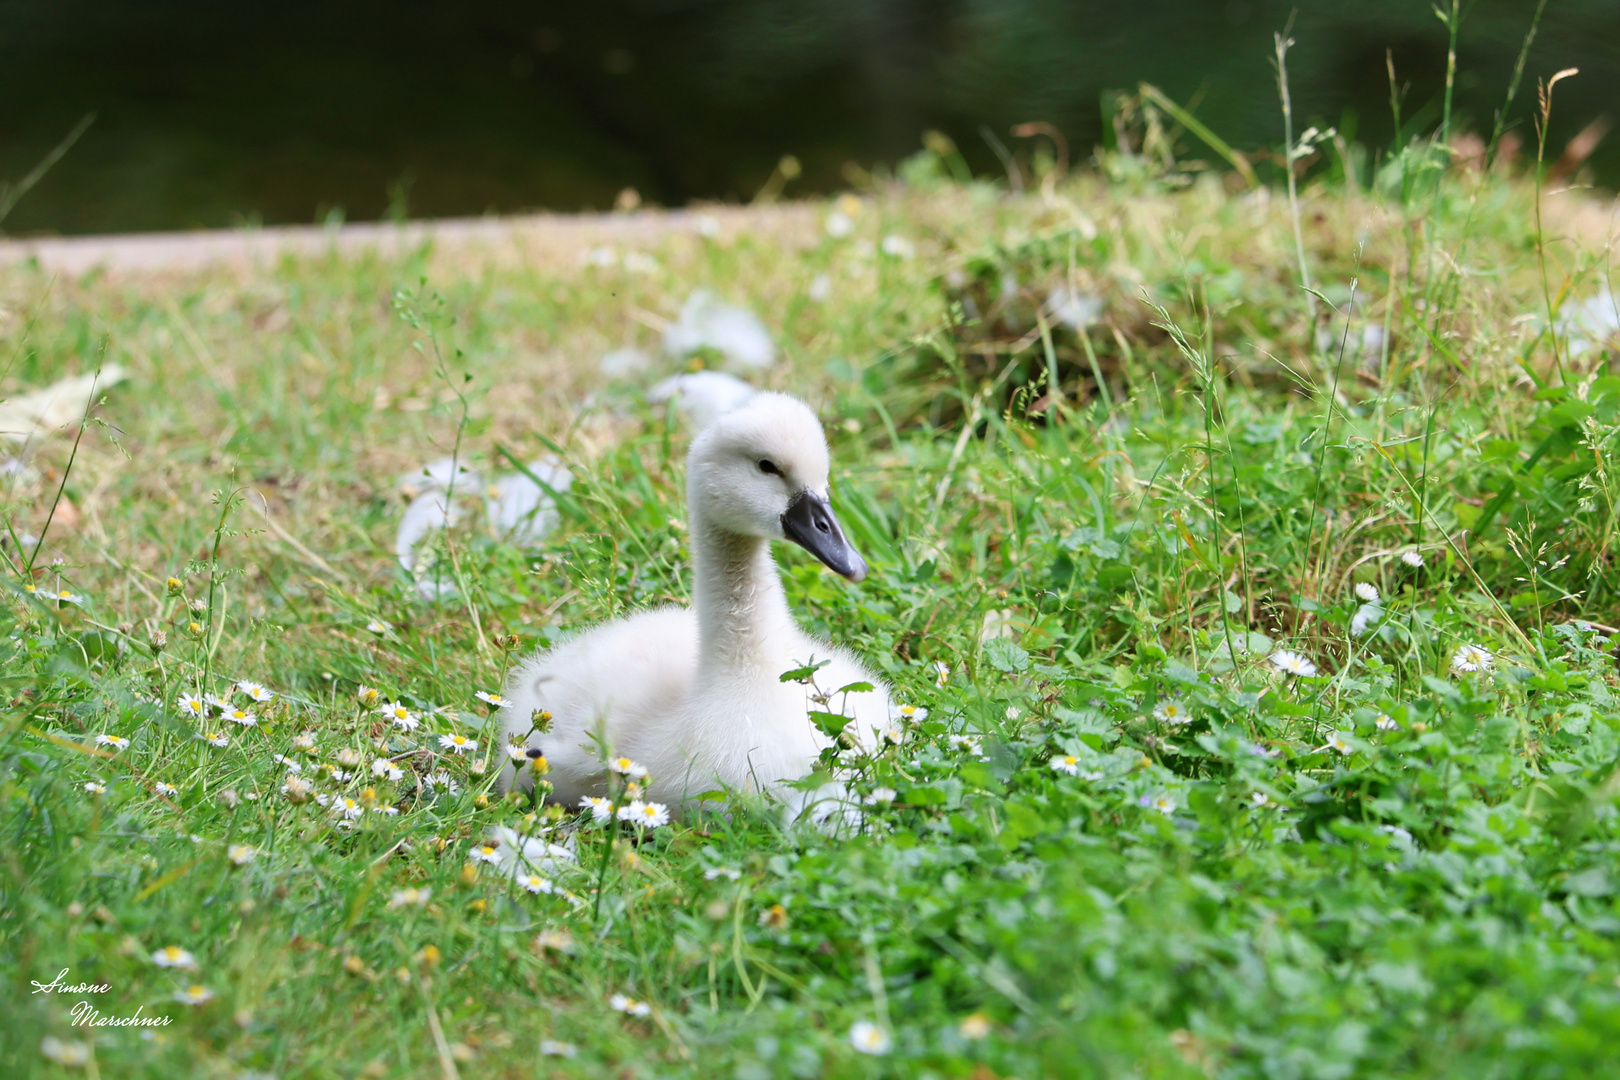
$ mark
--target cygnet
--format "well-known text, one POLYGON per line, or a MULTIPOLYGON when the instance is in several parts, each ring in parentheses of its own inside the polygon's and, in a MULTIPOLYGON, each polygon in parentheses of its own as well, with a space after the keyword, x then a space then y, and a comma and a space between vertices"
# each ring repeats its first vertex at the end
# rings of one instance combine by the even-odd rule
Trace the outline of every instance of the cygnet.
MULTIPOLYGON (((719 417, 693 440, 688 456, 688 512, 694 579, 692 607, 664 607, 600 625, 522 663, 509 680, 503 722, 508 738, 546 756, 555 800, 567 806, 607 792, 605 761, 623 756, 649 771, 653 796, 677 809, 707 790, 768 792, 803 807, 807 801, 785 785, 810 773, 828 740, 808 715, 812 711, 841 711, 852 719, 847 730, 866 746, 891 729, 891 704, 887 685, 844 649, 805 635, 791 615, 770 547, 772 540, 791 540, 848 580, 861 582, 868 568, 846 537, 829 503, 829 452, 820 424, 808 405, 786 394, 762 393, 740 408, 719 417), (824 660, 811 685, 781 681, 782 673, 824 660), (542 711, 552 714, 548 732, 534 731, 534 717, 542 711), (836 693, 853 684, 868 684, 872 689, 836 693), (832 694, 825 704, 812 698, 817 691, 832 694)), ((507 768, 502 785, 532 785, 532 770, 507 768)))

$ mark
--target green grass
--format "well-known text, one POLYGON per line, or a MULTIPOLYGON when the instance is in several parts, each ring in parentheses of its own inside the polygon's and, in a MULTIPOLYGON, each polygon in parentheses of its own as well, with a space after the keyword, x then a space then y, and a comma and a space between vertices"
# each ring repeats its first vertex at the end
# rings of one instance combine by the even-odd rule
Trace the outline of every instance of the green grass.
POLYGON ((131 369, 82 436, 46 442, 6 497, 12 528, 37 535, 62 491, 39 558, 9 548, 0 744, 0 1074, 21 1077, 75 1073, 41 1054, 43 1037, 90 1043, 99 1076, 450 1076, 1498 1077, 1598 1075, 1620 1035, 1617 664, 1608 639, 1578 622, 1612 623, 1620 388, 1606 351, 1554 352, 1545 303, 1589 295, 1605 275, 1600 244, 1550 235, 1541 260, 1528 181, 1454 173, 1436 191, 1431 154, 1395 158, 1371 194, 1325 179, 1303 189, 1301 222, 1320 323, 1309 325, 1286 201, 1131 156, 1027 199, 954 183, 929 155, 868 201, 849 240, 661 241, 653 274, 423 250, 403 259, 309 260, 161 280, 0 276, 12 386, 116 361, 131 369), (854 587, 781 550, 792 607, 811 629, 849 643, 927 713, 901 745, 850 764, 858 786, 899 792, 857 835, 826 836, 749 805, 633 838, 580 827, 581 870, 558 879, 580 899, 528 894, 468 858, 493 825, 539 824, 430 737, 462 730, 492 748, 475 691, 496 688, 513 657, 602 618, 687 595, 681 428, 594 373, 601 351, 652 332, 699 285, 752 305, 776 328, 786 357, 769 382, 815 401, 833 440, 836 507, 874 572, 854 587), (577 477, 557 533, 530 549, 466 527, 441 552, 465 598, 424 603, 392 559, 398 475, 457 446, 491 469, 561 447, 577 477), (174 706, 180 692, 223 692, 241 678, 278 693, 261 724, 211 748, 174 706), (170 1016, 152 1033, 70 1027, 72 997, 29 992, 61 970, 112 989, 89 997, 104 1015, 170 1016), (317 787, 400 809, 341 832, 321 806, 286 799, 282 753, 317 787), (1110 306, 1085 337, 1036 317, 1037 302, 1061 282, 1101 293, 1110 306), (432 715, 414 736, 390 733, 354 700, 361 683, 432 715), (848 1032, 863 1019, 893 1034, 886 1056, 857 1054, 848 1032), (1268 659, 1280 647, 1309 658, 1318 674, 1288 677, 1268 659), (407 757, 398 783, 368 774, 378 747, 407 757), (194 954, 195 973, 153 965, 169 944, 194 954), (1490 651, 1489 671, 1453 670, 1463 646, 1490 651), (615 992, 650 1003, 646 1019, 610 1010, 615 992), (875 249, 892 232, 915 241, 914 260, 875 249), (1359 583, 1382 597, 1358 636, 1359 583), (429 793, 420 777, 443 768, 461 791, 429 793), (200 1006, 172 999, 192 982, 214 994, 200 1006), (98 732, 132 740, 117 754, 94 746, 98 732), (577 1057, 543 1055, 542 1039, 571 1043, 577 1057), (410 888, 432 890, 425 906, 390 900, 410 888))

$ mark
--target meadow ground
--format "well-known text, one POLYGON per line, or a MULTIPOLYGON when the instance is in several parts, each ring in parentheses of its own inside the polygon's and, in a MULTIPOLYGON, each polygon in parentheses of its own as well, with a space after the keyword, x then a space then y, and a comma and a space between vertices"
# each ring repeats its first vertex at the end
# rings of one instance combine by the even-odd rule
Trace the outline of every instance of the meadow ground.
POLYGON ((1386 164, 1373 191, 1327 179, 1289 200, 1135 156, 1105 155, 1101 171, 1023 194, 952 180, 950 154, 935 149, 854 205, 825 204, 803 234, 676 233, 636 251, 449 250, 287 259, 268 267, 63 277, 22 266, 0 274, 8 390, 115 363, 129 371, 84 424, 35 443, 8 475, 0 743, 0 1075, 239 1078, 616 1076, 1267 1077, 1599 1075, 1620 1038, 1620 716, 1613 645, 1620 397, 1608 350, 1606 212, 1551 195, 1540 225, 1529 181, 1451 169, 1416 151, 1386 164), (515 658, 592 622, 687 595, 681 421, 641 397, 659 375, 718 357, 670 358, 612 380, 596 361, 626 343, 656 353, 660 330, 698 287, 759 311, 784 353, 762 381, 815 402, 834 446, 834 504, 874 572, 850 586, 793 549, 778 552, 793 608, 811 629, 852 645, 917 709, 882 751, 839 758, 870 811, 842 833, 795 826, 744 796, 695 820, 642 829, 500 797, 491 783, 505 752, 483 701, 515 658), (452 452, 489 475, 556 454, 573 475, 548 538, 518 542, 469 512, 420 565, 453 588, 432 602, 394 559, 402 476, 452 452), (496 825, 572 840, 580 859, 529 883, 480 860, 496 825), (159 1028, 73 1026, 80 999, 107 1017, 167 1017, 159 1028), (105 991, 34 993, 59 973, 105 991), (408 730, 376 710, 391 701, 420 721, 408 730))

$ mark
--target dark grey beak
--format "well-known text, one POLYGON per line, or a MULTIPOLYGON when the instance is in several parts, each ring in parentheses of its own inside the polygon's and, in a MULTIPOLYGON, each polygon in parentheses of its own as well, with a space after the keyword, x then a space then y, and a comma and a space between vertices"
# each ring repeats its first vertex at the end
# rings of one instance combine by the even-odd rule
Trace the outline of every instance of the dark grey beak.
POLYGON ((780 519, 786 537, 804 548, 832 570, 854 582, 862 581, 867 573, 867 564, 848 542, 828 502, 807 488, 796 496, 780 519))

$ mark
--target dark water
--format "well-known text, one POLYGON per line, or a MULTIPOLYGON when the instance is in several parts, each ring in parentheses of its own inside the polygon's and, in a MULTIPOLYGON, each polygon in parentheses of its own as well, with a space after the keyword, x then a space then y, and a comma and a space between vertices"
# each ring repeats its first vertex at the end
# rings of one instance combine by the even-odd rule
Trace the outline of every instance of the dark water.
MULTIPOLYGON (((1299 121, 1339 125, 1376 152, 1393 138, 1385 50, 1393 56, 1408 118, 1437 122, 1447 36, 1426 0, 1141 0, 1135 3, 1043 0, 609 0, 603 3, 247 2, 65 0, 0 5, 0 176, 15 182, 89 110, 98 117, 82 139, 0 226, 10 233, 103 231, 347 219, 606 207, 628 185, 656 204, 751 197, 786 152, 805 165, 788 194, 845 187, 845 163, 889 164, 915 149, 925 128, 950 132, 976 170, 1001 172, 981 127, 1021 152, 1010 126, 1041 119, 1062 129, 1080 160, 1103 138, 1103 94, 1154 81, 1240 149, 1280 145, 1281 125, 1271 67, 1271 36, 1296 9, 1290 65, 1299 121)), ((1620 109, 1620 4, 1613 0, 1550 0, 1512 117, 1528 137, 1535 78, 1574 65, 1582 74, 1560 84, 1549 142, 1557 149, 1594 116, 1620 109)), ((1465 2, 1455 107, 1463 125, 1489 131, 1536 4, 1519 0, 1465 2)), ((1588 162, 1598 183, 1620 182, 1620 133, 1588 162)))

